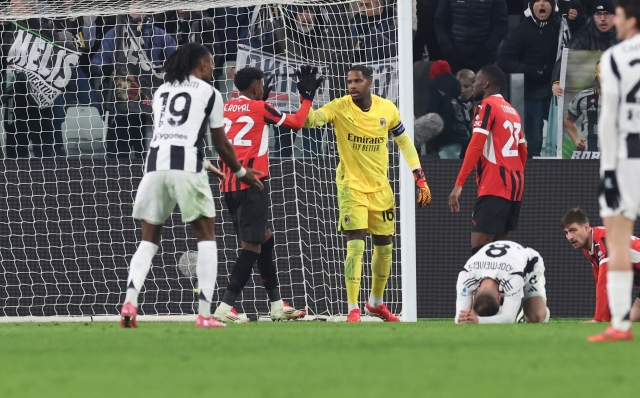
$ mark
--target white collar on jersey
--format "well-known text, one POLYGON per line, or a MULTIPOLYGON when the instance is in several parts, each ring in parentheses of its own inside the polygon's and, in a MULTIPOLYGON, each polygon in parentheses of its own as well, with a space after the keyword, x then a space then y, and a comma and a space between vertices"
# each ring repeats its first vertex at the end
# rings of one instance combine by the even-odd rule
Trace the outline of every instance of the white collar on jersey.
POLYGON ((495 94, 490 96, 494 96, 502 98, 504 97, 500 94, 495 94))
POLYGON ((237 98, 240 99, 245 99, 250 100, 249 98, 243 95, 241 95, 237 98))
POLYGON ((591 247, 588 251, 589 254, 592 255, 593 255, 594 251, 595 242, 593 238, 594 231, 592 227, 591 235, 592 239, 592 243, 591 247))

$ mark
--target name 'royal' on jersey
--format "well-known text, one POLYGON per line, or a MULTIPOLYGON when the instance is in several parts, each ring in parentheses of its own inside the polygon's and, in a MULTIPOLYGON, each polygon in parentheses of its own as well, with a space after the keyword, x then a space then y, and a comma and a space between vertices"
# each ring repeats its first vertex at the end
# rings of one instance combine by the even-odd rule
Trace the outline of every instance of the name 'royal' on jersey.
POLYGON ((177 83, 163 83, 154 94, 153 102, 154 124, 154 133, 151 141, 145 169, 147 173, 160 170, 182 170, 192 172, 202 172, 204 156, 204 136, 210 128, 218 128, 223 126, 222 98, 220 93, 208 83, 193 76, 189 76, 187 80, 177 83))

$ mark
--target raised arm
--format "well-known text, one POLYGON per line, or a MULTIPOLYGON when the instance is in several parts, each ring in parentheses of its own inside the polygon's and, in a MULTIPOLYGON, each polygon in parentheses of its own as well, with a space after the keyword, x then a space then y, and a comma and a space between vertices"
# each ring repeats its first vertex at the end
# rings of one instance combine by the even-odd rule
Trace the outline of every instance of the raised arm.
POLYGON ((281 112, 270 104, 265 102, 264 118, 268 123, 280 128, 280 126, 294 130, 300 130, 304 125, 312 105, 311 101, 304 99, 298 111, 294 114, 290 114, 281 112))
POLYGON ((316 110, 310 109, 306 119, 304 123, 303 127, 308 128, 319 127, 332 122, 334 118, 334 114, 331 108, 331 105, 335 100, 316 110))

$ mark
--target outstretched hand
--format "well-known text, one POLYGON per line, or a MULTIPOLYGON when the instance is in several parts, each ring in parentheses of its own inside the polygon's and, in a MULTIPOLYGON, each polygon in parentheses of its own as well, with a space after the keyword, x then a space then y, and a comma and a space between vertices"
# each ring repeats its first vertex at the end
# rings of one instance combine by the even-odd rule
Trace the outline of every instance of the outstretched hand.
POLYGON ((309 65, 302 65, 300 70, 296 71, 296 75, 298 79, 297 85, 298 91, 301 97, 308 100, 313 101, 315 94, 317 90, 320 86, 324 78, 322 76, 316 77, 318 73, 318 67, 312 67, 309 65))
POLYGON ((266 102, 269 98, 270 93, 273 89, 275 85, 271 85, 272 82, 274 78, 274 76, 272 73, 264 82, 264 88, 262 100, 266 102))

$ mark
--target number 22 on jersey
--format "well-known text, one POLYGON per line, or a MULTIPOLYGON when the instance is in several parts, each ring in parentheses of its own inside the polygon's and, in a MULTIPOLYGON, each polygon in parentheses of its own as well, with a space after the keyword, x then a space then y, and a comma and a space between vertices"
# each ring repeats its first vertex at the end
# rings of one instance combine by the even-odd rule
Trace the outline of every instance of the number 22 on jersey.
MULTIPOLYGON (((255 142, 258 137, 254 136, 258 134, 250 134, 255 124, 253 118, 246 115, 244 115, 239 117, 234 121, 226 117, 223 118, 224 130, 232 144, 236 147, 251 147, 255 145, 255 142)), ((264 156, 268 151, 269 128, 265 124, 260 138, 260 145, 258 153, 258 156, 264 156)))

